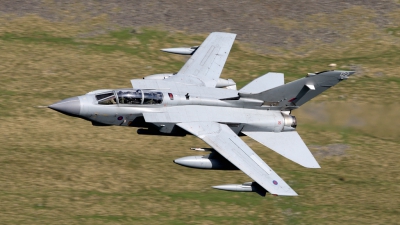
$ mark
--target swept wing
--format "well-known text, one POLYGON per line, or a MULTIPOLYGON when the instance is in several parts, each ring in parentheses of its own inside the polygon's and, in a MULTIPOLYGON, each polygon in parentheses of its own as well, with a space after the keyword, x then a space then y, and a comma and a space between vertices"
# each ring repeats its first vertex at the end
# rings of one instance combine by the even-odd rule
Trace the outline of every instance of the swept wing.
POLYGON ((165 81, 172 82, 183 83, 185 84, 210 87, 215 87, 219 78, 228 56, 236 36, 236 34, 228 33, 216 32, 212 32, 200 46, 186 63, 175 76, 170 77, 165 81))
POLYGON ((178 126, 200 138, 216 150, 220 154, 245 173, 266 190, 272 194, 276 195, 291 196, 297 196, 297 193, 281 178, 247 145, 226 125, 213 122, 189 122, 187 123, 177 123, 178 126))

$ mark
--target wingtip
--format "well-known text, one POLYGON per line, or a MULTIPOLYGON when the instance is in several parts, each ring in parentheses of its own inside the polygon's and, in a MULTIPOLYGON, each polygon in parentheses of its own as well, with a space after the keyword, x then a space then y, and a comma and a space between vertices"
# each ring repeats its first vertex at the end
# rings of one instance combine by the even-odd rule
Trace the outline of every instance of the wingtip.
POLYGON ((294 194, 272 194, 275 196, 281 196, 294 197, 299 195, 296 193, 294 194))
POLYGON ((298 196, 298 195, 294 190, 290 190, 292 191, 281 193, 271 193, 271 195, 278 196, 298 196))
POLYGON ((231 35, 235 37, 238 35, 234 33, 224 32, 212 32, 211 34, 210 32, 210 36, 212 34, 220 34, 227 35, 231 35))
POLYGON ((316 162, 315 163, 309 164, 299 164, 302 166, 306 168, 314 169, 318 169, 322 167, 316 162))
POLYGON ((318 169, 321 168, 321 167, 314 157, 312 156, 314 155, 310 154, 311 156, 305 160, 301 160, 297 161, 291 160, 306 168, 314 169, 318 169))

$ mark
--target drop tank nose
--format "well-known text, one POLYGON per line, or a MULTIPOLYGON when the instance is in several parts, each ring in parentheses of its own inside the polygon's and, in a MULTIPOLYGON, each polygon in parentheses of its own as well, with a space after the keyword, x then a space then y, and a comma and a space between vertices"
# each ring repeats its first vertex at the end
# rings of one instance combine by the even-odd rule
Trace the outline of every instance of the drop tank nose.
POLYGON ((81 103, 79 97, 73 97, 71 98, 65 99, 63 100, 48 106, 48 108, 50 108, 54 110, 70 116, 79 117, 80 115, 81 107, 81 103))

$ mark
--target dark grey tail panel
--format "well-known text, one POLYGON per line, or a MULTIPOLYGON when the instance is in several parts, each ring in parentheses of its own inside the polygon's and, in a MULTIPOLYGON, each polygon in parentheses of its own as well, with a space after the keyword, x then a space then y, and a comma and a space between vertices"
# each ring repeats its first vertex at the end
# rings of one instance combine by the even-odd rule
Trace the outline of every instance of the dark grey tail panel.
POLYGON ((354 71, 325 71, 317 73, 313 74, 310 74, 306 77, 297 80, 274 88, 257 94, 252 94, 238 93, 242 97, 253 98, 263 100, 265 106, 271 106, 275 108, 284 108, 297 107, 302 105, 323 92, 329 88, 335 85, 341 81, 348 78, 348 76, 354 74, 354 71))

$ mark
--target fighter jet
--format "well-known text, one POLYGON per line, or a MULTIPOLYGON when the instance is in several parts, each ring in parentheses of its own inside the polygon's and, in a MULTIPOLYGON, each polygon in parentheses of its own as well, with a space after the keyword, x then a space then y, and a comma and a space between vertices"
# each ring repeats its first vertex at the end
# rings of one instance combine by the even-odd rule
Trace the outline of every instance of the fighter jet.
POLYGON ((297 119, 290 113, 321 93, 352 75, 354 71, 337 71, 337 70, 309 73, 303 78, 284 84, 284 74, 280 73, 270 72, 254 80, 239 90, 236 90, 236 83, 230 79, 221 79, 220 75, 237 34, 214 32, 209 35, 201 45, 189 48, 168 48, 161 51, 175 54, 190 55, 189 59, 177 73, 168 73, 151 75, 143 78, 131 80, 132 88, 109 90, 96 90, 80 96, 69 98, 53 104, 47 107, 70 116, 78 117, 91 122, 93 126, 114 126, 136 127, 138 135, 156 135, 177 136, 194 135, 201 139, 211 147, 207 148, 194 148, 192 149, 211 153, 204 156, 189 156, 173 160, 176 164, 193 168, 223 170, 239 169, 249 176, 253 181, 240 184, 230 184, 214 186, 214 188, 227 191, 254 192, 264 196, 268 193, 272 195, 289 196, 297 196, 296 192, 280 177, 239 137, 248 136, 281 155, 306 168, 320 168, 320 166, 296 131, 297 119))

